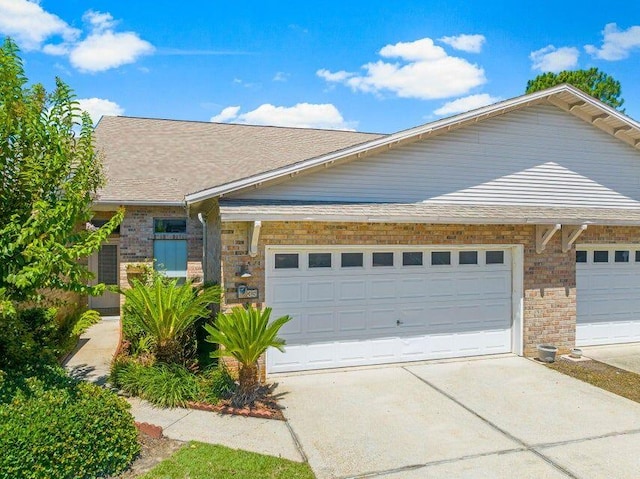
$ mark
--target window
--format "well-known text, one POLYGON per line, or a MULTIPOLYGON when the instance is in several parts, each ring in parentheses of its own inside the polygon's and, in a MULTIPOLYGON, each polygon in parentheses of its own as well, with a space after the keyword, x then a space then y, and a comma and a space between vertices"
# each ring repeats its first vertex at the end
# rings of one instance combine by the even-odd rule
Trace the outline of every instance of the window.
POLYGON ((432 252, 431 255, 431 264, 434 265, 450 265, 451 263, 451 253, 449 252, 432 252))
POLYGON ((635 260, 636 262, 640 262, 640 251, 636 251, 635 254, 635 260))
POLYGON ((98 282, 108 285, 118 285, 118 270, 117 247, 116 245, 103 245, 98 252, 98 282))
POLYGON ((158 271, 162 271, 166 276, 174 278, 182 278, 186 279, 187 273, 187 240, 156 240, 154 242, 154 266, 158 271))
MULTIPOLYGON (((95 218, 90 221, 91 225, 96 228, 99 228, 105 225, 109 220, 105 219, 95 219, 95 218)), ((112 234, 120 234, 120 225, 119 225, 113 230, 112 234)))
POLYGON ((587 261, 587 251, 583 250, 577 250, 576 253, 576 263, 586 263, 587 261))
POLYGON ((295 253, 291 254, 275 254, 275 269, 294 269, 298 268, 299 264, 298 254, 295 253))
POLYGON ((154 221, 154 233, 161 234, 181 234, 179 233, 186 234, 186 218, 155 218, 154 221))
POLYGON ((393 252, 373 252, 372 267, 387 266, 393 266, 394 261, 393 260, 393 252))
POLYGON ((423 265, 423 252, 403 252, 403 266, 419 266, 423 265))
POLYGON ((605 250, 604 251, 600 250, 602 251, 594 251, 593 258, 594 263, 607 263, 608 261, 609 256, 609 252, 605 250))
POLYGON ((363 253, 341 253, 341 267, 363 267, 363 253))
POLYGON ((504 251, 486 251, 486 255, 485 259, 486 264, 503 264, 504 262, 504 251))
POLYGON ((308 262, 309 268, 330 268, 332 263, 331 258, 331 253, 309 253, 308 258, 308 262))
POLYGON ((616 250, 614 256, 614 261, 618 263, 625 263, 629 262, 629 251, 620 250, 616 250))
POLYGON ((478 264, 478 252, 476 251, 460 251, 459 254, 459 264, 463 265, 478 264))

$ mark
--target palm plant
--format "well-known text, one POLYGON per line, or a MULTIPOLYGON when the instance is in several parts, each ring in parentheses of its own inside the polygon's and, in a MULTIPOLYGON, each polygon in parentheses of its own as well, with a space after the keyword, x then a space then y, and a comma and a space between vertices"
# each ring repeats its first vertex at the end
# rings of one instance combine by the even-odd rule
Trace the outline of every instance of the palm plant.
POLYGON ((241 307, 235 307, 228 313, 219 313, 216 320, 215 324, 205 324, 204 327, 208 333, 206 341, 220 345, 219 349, 211 353, 211 357, 234 357, 239 363, 239 388, 231 399, 234 406, 241 407, 254 401, 259 387, 258 370, 257 364, 260 357, 269 347, 274 347, 283 352, 285 341, 276 336, 283 325, 292 319, 290 316, 283 316, 270 323, 270 317, 272 309, 268 307, 261 310, 248 306, 247 308, 241 307))
POLYGON ((159 275, 154 278, 152 283, 147 285, 135 280, 132 288, 122 291, 126 299, 123 309, 124 314, 128 315, 131 321, 154 340, 156 356, 158 360, 165 362, 176 362, 180 357, 184 346, 179 342, 190 330, 199 319, 208 316, 210 312, 209 308, 212 303, 220 303, 221 287, 213 286, 205 288, 194 288, 190 282, 178 286, 178 280, 168 280, 159 275))

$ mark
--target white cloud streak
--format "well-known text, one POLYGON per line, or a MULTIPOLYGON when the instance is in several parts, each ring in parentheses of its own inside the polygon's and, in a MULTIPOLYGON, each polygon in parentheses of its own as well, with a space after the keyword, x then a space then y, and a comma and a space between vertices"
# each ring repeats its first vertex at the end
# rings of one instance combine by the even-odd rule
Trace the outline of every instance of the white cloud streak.
POLYGON ((240 113, 240 106, 232 106, 224 108, 219 114, 212 117, 211 122, 230 122, 244 124, 311 128, 319 128, 345 130, 353 130, 357 122, 346 122, 337 108, 332 104, 321 104, 299 103, 290 107, 272 105, 267 103, 249 112, 240 113))
POLYGON ((530 57, 532 64, 532 69, 544 72, 550 72, 557 73, 561 71, 575 68, 578 64, 578 59, 580 54, 578 49, 574 47, 565 47, 557 48, 551 44, 538 50, 531 52, 530 57))
POLYGON ((456 49, 470 53, 480 53, 485 42, 486 42, 486 38, 482 35, 478 34, 462 34, 457 36, 448 36, 442 37, 438 40, 456 49))
POLYGON ((475 109, 500 101, 501 98, 492 96, 488 94, 484 93, 464 97, 448 102, 438 109, 434 111, 435 114, 443 116, 466 112, 475 109))
POLYGON ((629 57, 632 50, 640 48, 640 26, 632 26, 625 30, 620 30, 616 23, 608 23, 602 32, 603 38, 602 46, 599 48, 593 45, 585 45, 585 51, 594 58, 610 61, 622 60, 629 57))
POLYGON ((351 90, 377 94, 388 92, 403 98, 417 98, 427 100, 445 98, 467 93, 472 89, 485 83, 486 79, 482 68, 461 58, 448 55, 443 48, 434 44, 432 39, 425 38, 412 42, 401 42, 384 46, 378 53, 384 58, 396 58, 400 60, 392 62, 381 60, 363 65, 364 75, 346 71, 331 72, 327 69, 320 69, 315 74, 331 83, 340 83, 350 86, 351 90))

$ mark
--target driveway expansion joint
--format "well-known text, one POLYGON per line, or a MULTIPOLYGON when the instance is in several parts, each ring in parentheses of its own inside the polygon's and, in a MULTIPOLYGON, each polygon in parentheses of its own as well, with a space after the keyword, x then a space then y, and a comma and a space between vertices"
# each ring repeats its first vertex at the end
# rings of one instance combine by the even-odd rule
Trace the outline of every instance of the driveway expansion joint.
POLYGON ((621 431, 617 431, 609 433, 594 436, 590 436, 582 438, 572 439, 561 441, 546 443, 540 443, 532 445, 531 444, 531 448, 542 449, 554 447, 585 442, 607 438, 612 437, 624 436, 629 435, 640 434, 640 429, 632 429, 634 430, 621 431))
POLYGON ((284 421, 290 434, 298 452, 299 452, 304 463, 308 463, 308 458, 297 435, 290 424, 288 420, 284 421))
POLYGON ((475 416, 489 426, 511 440, 519 444, 532 453, 571 479, 578 479, 580 478, 567 469, 539 451, 533 446, 518 438, 472 409, 450 394, 423 378, 413 372, 406 367, 401 367, 403 369, 423 383, 475 416))

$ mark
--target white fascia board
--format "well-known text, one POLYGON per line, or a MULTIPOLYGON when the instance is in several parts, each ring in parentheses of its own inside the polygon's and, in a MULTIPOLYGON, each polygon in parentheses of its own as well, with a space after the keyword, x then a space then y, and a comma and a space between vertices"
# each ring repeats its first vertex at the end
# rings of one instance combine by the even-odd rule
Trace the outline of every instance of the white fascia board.
POLYGON ((382 137, 378 139, 315 158, 215 187, 185 195, 185 201, 189 204, 224 195, 232 192, 297 173, 313 167, 331 163, 350 156, 361 154, 373 149, 384 146, 390 146, 421 135, 426 135, 470 121, 478 121, 484 116, 498 114, 502 112, 535 103, 553 95, 563 92, 567 92, 579 99, 588 103, 632 127, 640 130, 640 124, 598 100, 570 85, 564 84, 554 87, 500 102, 457 115, 382 137))

